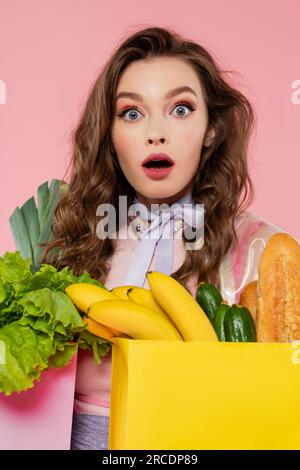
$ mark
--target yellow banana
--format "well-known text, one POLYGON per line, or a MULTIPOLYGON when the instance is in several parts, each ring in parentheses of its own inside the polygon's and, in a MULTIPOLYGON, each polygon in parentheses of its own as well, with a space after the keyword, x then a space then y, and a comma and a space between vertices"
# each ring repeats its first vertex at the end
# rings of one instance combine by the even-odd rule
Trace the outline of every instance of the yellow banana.
POLYGON ((100 287, 96 285, 87 283, 78 283, 76 284, 72 284, 65 288, 65 291, 77 308, 85 313, 87 313, 88 308, 91 304, 102 300, 117 299, 108 289, 100 287))
POLYGON ((126 285, 124 286, 119 286, 112 289, 111 290, 112 293, 118 298, 122 300, 129 300, 127 294, 128 289, 135 287, 136 286, 126 285))
MULTIPOLYGON (((117 300, 118 298, 111 293, 108 289, 100 287, 96 285, 87 283, 79 283, 73 284, 65 288, 65 291, 77 308, 87 314, 88 307, 93 303, 103 300, 117 300)), ((121 333, 117 330, 112 329, 112 333, 117 336, 121 333)))
POLYGON ((110 328, 115 328, 136 339, 169 340, 182 340, 181 336, 174 326, 170 322, 167 317, 163 318, 156 313, 142 306, 135 303, 119 299, 121 300, 106 300, 94 303, 88 308, 88 316, 94 320, 110 328))
POLYGON ((147 308, 150 310, 157 312, 159 315, 170 320, 167 314, 166 313, 157 302, 154 298, 152 292, 148 289, 136 286, 137 287, 130 288, 128 291, 128 298, 134 302, 147 308))
POLYGON ((84 315, 83 320, 84 322, 87 326, 87 331, 99 337, 109 340, 115 336, 113 332, 108 328, 105 326, 98 323, 92 319, 84 315))
POLYGON ((146 275, 151 291, 155 299, 166 312, 174 323, 185 341, 199 340, 206 341, 218 341, 216 333, 207 316, 188 290, 172 277, 161 272, 153 271, 148 271, 146 275))
POLYGON ((91 318, 87 316, 84 316, 83 319, 84 322, 87 326, 87 331, 88 331, 96 336, 106 339, 112 342, 114 342, 114 338, 119 337, 125 337, 129 338, 129 336, 121 332, 117 332, 117 334, 113 334, 115 330, 110 329, 107 327, 95 321, 91 318))

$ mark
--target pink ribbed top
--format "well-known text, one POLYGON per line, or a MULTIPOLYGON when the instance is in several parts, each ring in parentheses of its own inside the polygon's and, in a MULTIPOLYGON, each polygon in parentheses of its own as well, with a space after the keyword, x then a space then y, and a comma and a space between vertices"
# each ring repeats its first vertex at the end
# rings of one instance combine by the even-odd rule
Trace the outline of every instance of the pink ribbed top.
MULTIPOLYGON (((238 302, 240 293, 244 285, 257 278, 258 262, 266 242, 274 232, 287 232, 280 227, 274 225, 246 210, 236 224, 239 242, 237 247, 231 249, 225 256, 220 269, 221 293, 224 299, 231 303, 238 302)), ((77 373, 75 389, 75 412, 109 416, 110 408, 111 355, 111 351, 102 359, 102 363, 98 365, 94 364, 91 352, 79 349, 77 367, 77 373)), ((117 239, 117 246, 110 263, 110 270, 105 285, 108 289, 124 285, 129 265, 139 239, 135 238, 117 239)), ((179 232, 174 236, 174 250, 173 273, 183 264, 185 256, 185 247, 179 232)), ((196 278, 192 278, 188 284, 191 294, 195 297, 197 286, 196 278)), ((150 266, 150 270, 155 270, 155 262, 156 258, 155 254, 150 266)), ((147 280, 144 287, 149 288, 147 280)))

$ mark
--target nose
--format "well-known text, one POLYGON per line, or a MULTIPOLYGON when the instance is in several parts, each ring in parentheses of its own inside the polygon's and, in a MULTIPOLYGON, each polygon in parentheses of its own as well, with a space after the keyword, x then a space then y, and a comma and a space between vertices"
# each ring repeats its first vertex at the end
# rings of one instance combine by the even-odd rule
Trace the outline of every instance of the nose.
POLYGON ((152 144, 153 143, 157 144, 158 143, 163 143, 167 140, 163 137, 152 136, 148 138, 148 142, 152 144))
POLYGON ((155 144, 155 145, 164 143, 168 141, 167 134, 165 126, 165 123, 164 123, 160 120, 163 119, 160 115, 158 117, 150 121, 146 130, 146 133, 148 145, 151 144, 155 144))

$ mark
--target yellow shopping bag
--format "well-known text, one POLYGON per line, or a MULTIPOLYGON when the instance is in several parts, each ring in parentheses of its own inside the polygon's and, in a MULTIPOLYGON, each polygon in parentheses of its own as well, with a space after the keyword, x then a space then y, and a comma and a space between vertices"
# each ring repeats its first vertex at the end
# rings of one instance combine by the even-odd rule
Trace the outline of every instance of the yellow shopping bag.
POLYGON ((300 344, 290 343, 234 343, 193 341, 189 342, 140 340, 118 338, 112 349, 112 377, 109 449, 300 449, 300 344))

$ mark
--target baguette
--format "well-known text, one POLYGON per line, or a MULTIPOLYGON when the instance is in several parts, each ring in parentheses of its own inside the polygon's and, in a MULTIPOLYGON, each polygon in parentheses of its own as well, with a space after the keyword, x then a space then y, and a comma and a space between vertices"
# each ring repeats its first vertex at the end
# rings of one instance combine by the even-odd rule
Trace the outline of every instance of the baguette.
POLYGON ((257 336, 257 341, 264 342, 289 342, 300 339, 300 245, 293 237, 288 234, 282 233, 276 233, 269 240, 261 256, 259 264, 258 281, 257 336))

